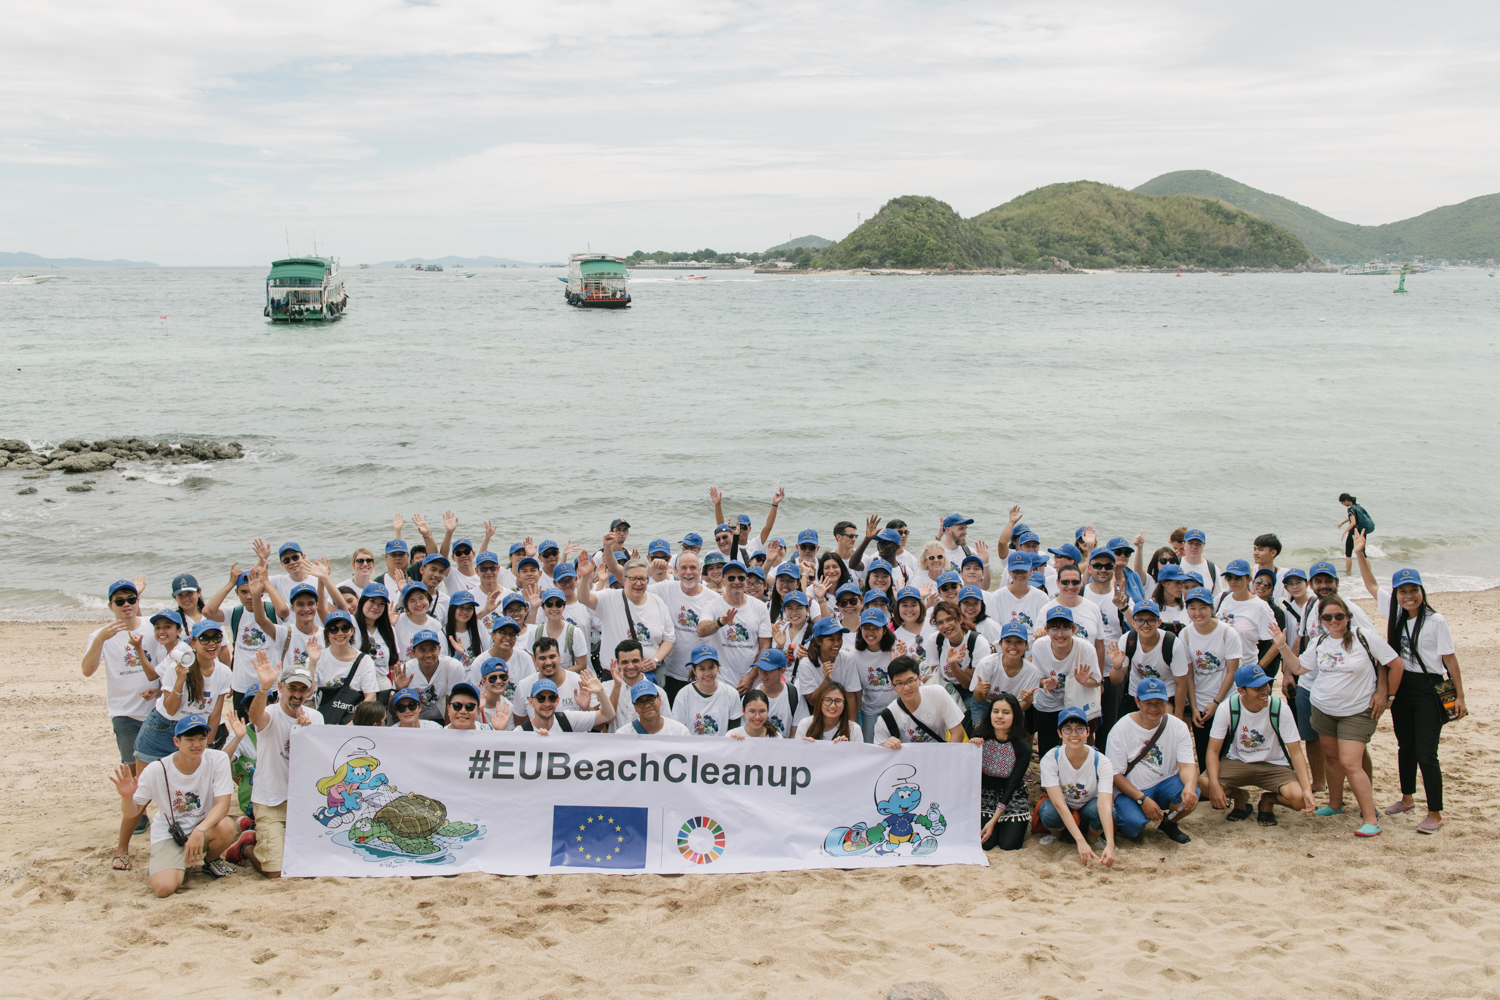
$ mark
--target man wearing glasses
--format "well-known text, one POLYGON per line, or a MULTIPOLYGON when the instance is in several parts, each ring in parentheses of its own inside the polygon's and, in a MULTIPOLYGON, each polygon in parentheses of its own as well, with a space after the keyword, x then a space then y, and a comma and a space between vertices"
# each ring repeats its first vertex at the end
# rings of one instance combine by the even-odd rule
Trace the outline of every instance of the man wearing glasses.
MULTIPOLYGON (((84 677, 92 677, 102 662, 105 668, 106 702, 122 764, 135 767, 134 747, 141 725, 155 702, 145 696, 149 691, 160 687, 160 681, 149 681, 131 640, 144 626, 138 614, 140 595, 145 585, 144 577, 139 576, 133 581, 121 579, 110 585, 106 596, 115 620, 92 633, 81 662, 84 677)), ((134 829, 137 834, 149 826, 149 818, 143 816, 134 829)))
POLYGON ((448 723, 444 728, 452 730, 488 730, 492 728, 489 724, 478 721, 480 702, 480 695, 473 685, 467 682, 462 682, 454 686, 447 699, 446 712, 448 723))
POLYGON ((761 652, 770 647, 772 633, 768 607, 763 602, 749 598, 745 592, 747 570, 744 564, 736 560, 725 564, 722 571, 723 593, 708 604, 697 628, 697 636, 704 641, 717 633, 717 639, 708 643, 719 650, 720 681, 736 688, 742 696, 759 676, 754 666, 761 652))
MULTIPOLYGON (((283 568, 284 573, 270 576, 267 582, 268 586, 278 591, 284 601, 290 605, 289 594, 296 585, 311 581, 311 564, 305 559, 303 551, 297 542, 285 542, 278 551, 278 558, 283 568)), ((268 560, 270 549, 263 540, 257 538, 253 543, 257 557, 263 561, 268 560)))

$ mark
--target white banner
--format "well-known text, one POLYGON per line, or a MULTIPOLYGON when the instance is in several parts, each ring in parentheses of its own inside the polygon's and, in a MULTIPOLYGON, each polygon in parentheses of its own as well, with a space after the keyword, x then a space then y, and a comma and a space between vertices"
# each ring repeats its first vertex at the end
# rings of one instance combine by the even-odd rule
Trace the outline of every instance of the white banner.
POLYGON ((979 843, 980 751, 972 745, 913 744, 896 751, 871 746, 782 740, 568 734, 313 726, 297 728, 292 738, 284 875, 293 876, 437 875, 476 871, 517 876, 565 871, 624 872, 722 872, 988 863, 979 843))

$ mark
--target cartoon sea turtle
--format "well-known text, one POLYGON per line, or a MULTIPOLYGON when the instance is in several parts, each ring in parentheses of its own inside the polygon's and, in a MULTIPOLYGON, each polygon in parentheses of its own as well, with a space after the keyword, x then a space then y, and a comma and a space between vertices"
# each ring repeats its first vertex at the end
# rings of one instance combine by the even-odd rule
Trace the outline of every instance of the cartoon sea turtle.
POLYGON ((411 855, 425 855, 437 853, 442 849, 430 839, 434 836, 461 837, 474 833, 478 828, 475 824, 460 822, 447 822, 447 810, 443 803, 418 794, 408 794, 392 800, 371 818, 356 820, 348 834, 352 843, 365 844, 372 840, 394 845, 399 850, 411 855))

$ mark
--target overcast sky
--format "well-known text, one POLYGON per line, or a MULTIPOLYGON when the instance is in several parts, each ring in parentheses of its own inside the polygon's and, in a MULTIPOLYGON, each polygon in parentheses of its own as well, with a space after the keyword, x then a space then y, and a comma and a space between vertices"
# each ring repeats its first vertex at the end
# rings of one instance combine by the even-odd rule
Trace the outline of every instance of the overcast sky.
POLYGON ((838 239, 897 194, 936 195, 968 217, 1049 182, 1086 179, 1133 187, 1166 170, 1208 168, 1352 222, 1384 223, 1500 189, 1500 12, 1492 5, 1026 3, 627 2, 501 3, 471 0, 213 3, 209 0, 73 0, 12 9, 0 38, 0 250, 182 264, 260 264, 285 252, 319 247, 353 262, 452 254, 556 260, 575 250, 758 249, 806 232, 838 239))

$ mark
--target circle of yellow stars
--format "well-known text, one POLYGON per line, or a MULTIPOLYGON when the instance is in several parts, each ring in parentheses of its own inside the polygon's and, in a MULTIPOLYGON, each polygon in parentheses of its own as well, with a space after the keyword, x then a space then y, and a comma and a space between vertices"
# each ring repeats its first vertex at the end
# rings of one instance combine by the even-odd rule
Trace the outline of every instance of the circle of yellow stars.
MULTIPOLYGON (((611 853, 601 853, 597 858, 586 852, 584 846, 578 846, 577 851, 584 854, 587 861, 602 861, 607 860, 614 854, 621 853, 621 847, 617 845, 623 843, 622 828, 614 823, 612 817, 607 817, 603 814, 598 814, 597 821, 612 825, 617 835, 616 838, 617 844, 611 853)), ((596 821, 595 816, 588 816, 585 823, 579 826, 579 831, 584 831, 596 821)), ((575 837, 576 841, 580 842, 584 839, 581 833, 575 837)))

